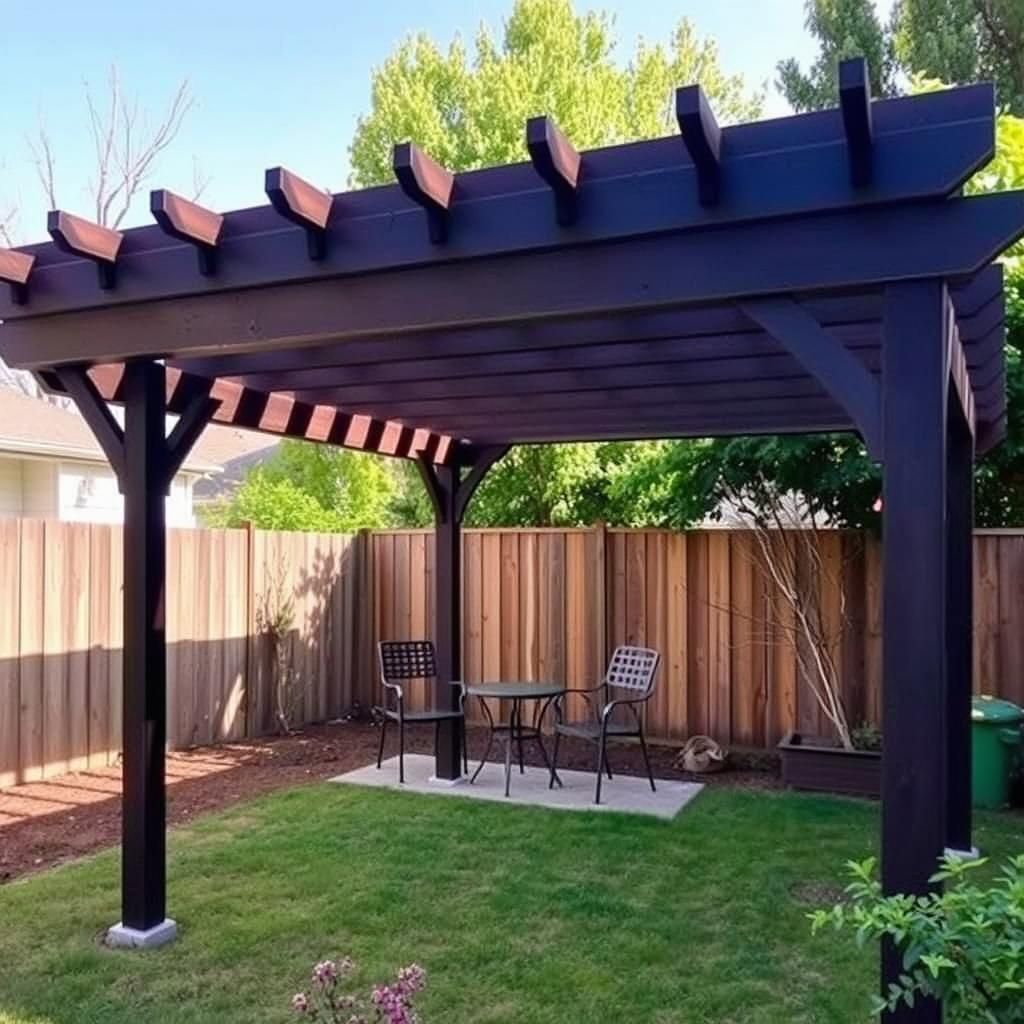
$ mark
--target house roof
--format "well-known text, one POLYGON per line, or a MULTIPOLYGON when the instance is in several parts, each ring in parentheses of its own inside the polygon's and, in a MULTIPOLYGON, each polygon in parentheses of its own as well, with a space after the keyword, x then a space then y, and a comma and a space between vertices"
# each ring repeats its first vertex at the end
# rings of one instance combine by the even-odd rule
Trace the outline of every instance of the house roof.
MULTIPOLYGON (((106 463, 106 458, 84 419, 75 412, 7 388, 0 388, 0 453, 71 458, 106 463)), ((229 427, 210 425, 206 430, 182 467, 183 471, 202 474, 220 473, 225 466, 242 457, 271 448, 277 443, 277 438, 229 427)))

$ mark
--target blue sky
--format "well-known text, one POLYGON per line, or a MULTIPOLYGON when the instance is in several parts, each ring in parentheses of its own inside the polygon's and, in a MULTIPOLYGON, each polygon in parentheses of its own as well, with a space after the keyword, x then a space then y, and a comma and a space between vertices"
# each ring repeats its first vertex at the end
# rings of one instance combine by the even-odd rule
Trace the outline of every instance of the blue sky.
MULTIPOLYGON (((368 108, 371 71, 404 35, 421 29, 445 43, 457 32, 471 39, 482 20, 498 34, 512 0, 384 0, 301 0, 293 5, 277 0, 179 0, 171 5, 123 0, 51 0, 46 4, 17 0, 0 0, 0 213, 13 202, 19 204, 18 242, 45 238, 45 204, 37 185, 26 138, 43 122, 55 142, 60 205, 87 212, 83 185, 90 168, 90 141, 84 119, 83 80, 101 89, 110 64, 116 63, 127 90, 155 117, 181 78, 188 78, 197 102, 172 150, 166 154, 148 186, 190 192, 194 156, 210 181, 202 202, 221 211, 263 202, 262 171, 280 163, 324 187, 343 188, 348 175, 347 148, 358 116, 368 108)), ((680 17, 690 17, 700 33, 718 40, 724 66, 755 83, 772 82, 775 61, 789 54, 808 61, 815 51, 803 27, 803 0, 578 0, 577 7, 594 6, 614 13, 623 60, 637 37, 663 40, 680 17)), ((770 86, 768 112, 784 112, 785 104, 770 86)), ((150 219, 143 201, 127 224, 150 219)), ((886 13, 892 0, 877 0, 886 13)))

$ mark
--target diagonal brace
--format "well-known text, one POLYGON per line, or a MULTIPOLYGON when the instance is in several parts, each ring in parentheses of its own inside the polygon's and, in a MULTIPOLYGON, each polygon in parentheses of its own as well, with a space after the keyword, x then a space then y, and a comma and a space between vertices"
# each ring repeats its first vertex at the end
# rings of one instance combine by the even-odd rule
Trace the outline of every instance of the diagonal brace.
POLYGON ((165 484, 169 487, 185 459, 220 406, 220 400, 212 398, 207 394, 198 394, 189 403, 166 439, 165 484))
POLYGON ((437 466, 422 455, 416 458, 421 477, 429 495, 437 523, 461 523, 469 503, 489 469, 508 452, 510 445, 494 445, 476 449, 465 464, 448 467, 437 466), (462 469, 468 467, 468 473, 463 477, 462 469))
POLYGON ((103 450, 117 478, 122 491, 125 460, 124 431, 112 414, 84 365, 71 365, 57 368, 55 372, 64 389, 72 398, 103 450))
POLYGON ((743 303, 741 308, 750 319, 762 327, 820 382, 831 397, 845 410, 859 430, 872 457, 882 459, 881 407, 881 388, 871 372, 841 341, 828 334, 813 316, 798 303, 788 298, 771 298, 743 303))

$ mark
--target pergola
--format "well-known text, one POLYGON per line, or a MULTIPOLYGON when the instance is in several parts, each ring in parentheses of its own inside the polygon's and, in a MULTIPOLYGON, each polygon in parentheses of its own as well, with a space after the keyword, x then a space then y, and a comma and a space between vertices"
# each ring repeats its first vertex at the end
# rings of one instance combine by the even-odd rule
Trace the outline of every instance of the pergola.
MULTIPOLYGON (((460 523, 474 489, 511 444, 557 441, 856 431, 884 469, 884 719, 883 881, 887 891, 924 892, 943 848, 970 849, 971 544, 973 460, 1001 441, 1005 428, 1003 287, 995 257, 1024 232, 1024 192, 962 198, 961 186, 994 152, 994 96, 988 84, 872 103, 863 60, 841 64, 841 108, 720 129, 699 86, 680 89, 674 98, 681 135, 578 153, 548 117, 525 126, 530 162, 452 174, 410 143, 394 150, 395 185, 330 196, 280 167, 265 174, 270 205, 219 215, 162 189, 151 194, 156 225, 117 233, 58 210, 48 218, 52 243, 1 252, 0 355, 75 399, 117 472, 125 500, 123 928, 136 940, 168 932, 165 905, 165 799, 164 494, 174 471, 209 420, 418 461, 436 512, 437 647, 442 682, 460 674, 460 523), (125 405, 123 429, 105 403, 125 405), (166 435, 165 413, 181 416, 166 435)), ((443 729, 435 757, 439 777, 460 775, 457 735, 443 729)), ((939 1020, 941 1008, 919 1004, 900 1019, 939 1020)), ((900 964, 889 949, 883 971, 891 977, 900 964)))

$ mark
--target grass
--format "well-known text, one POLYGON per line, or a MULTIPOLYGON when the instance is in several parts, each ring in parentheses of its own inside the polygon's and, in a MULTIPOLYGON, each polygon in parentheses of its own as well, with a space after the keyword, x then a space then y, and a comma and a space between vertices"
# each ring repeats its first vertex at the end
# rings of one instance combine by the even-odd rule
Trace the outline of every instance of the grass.
MULTIPOLYGON (((877 809, 865 803, 783 794, 719 790, 706 792, 673 823, 611 814, 580 814, 322 785, 276 793, 172 833, 169 863, 171 913, 180 920, 181 938, 162 950, 143 953, 104 950, 96 936, 118 916, 118 863, 113 851, 0 888, 0 1024, 85 1024, 289 1021, 291 994, 302 986, 315 959, 348 953, 358 960, 361 984, 386 979, 397 966, 416 959, 429 970, 422 1014, 432 1024, 564 1024, 567 1020, 758 1024, 862 1021, 875 974, 875 954, 855 951, 845 939, 810 936, 800 893, 839 884, 843 861, 873 852, 877 809)), ((1020 848, 1020 819, 990 815, 979 820, 978 841, 995 857, 1020 848)))

